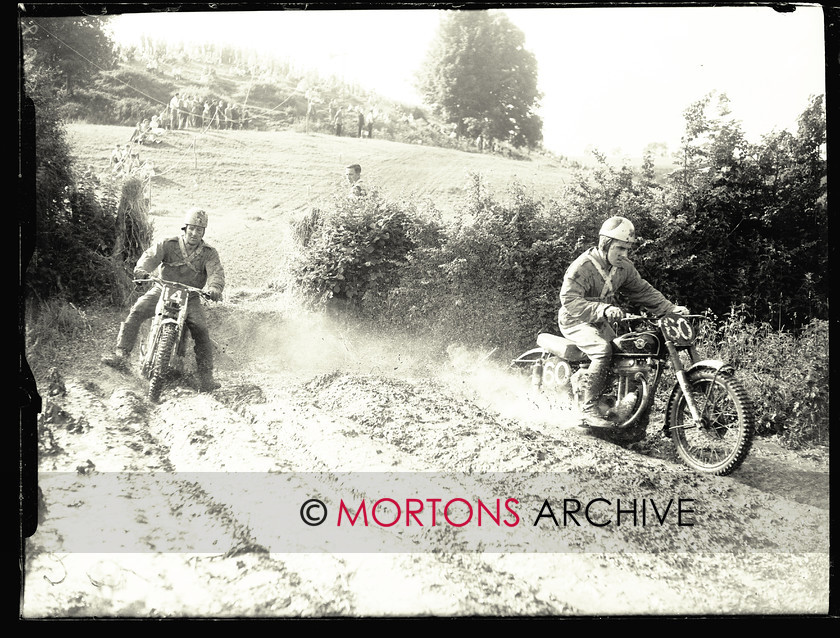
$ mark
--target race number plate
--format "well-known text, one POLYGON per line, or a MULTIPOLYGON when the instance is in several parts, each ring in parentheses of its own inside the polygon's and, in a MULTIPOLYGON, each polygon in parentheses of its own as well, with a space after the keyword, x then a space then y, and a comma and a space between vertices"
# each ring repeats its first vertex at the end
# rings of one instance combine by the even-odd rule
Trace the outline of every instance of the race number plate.
POLYGON ((663 317, 660 321, 660 326, 664 336, 676 346, 689 346, 693 344, 696 338, 696 332, 689 320, 682 316, 674 315, 670 315, 663 317))
POLYGON ((174 302, 178 304, 182 304, 186 301, 185 296, 186 292, 183 289, 170 286, 164 286, 163 297, 165 302, 174 302))

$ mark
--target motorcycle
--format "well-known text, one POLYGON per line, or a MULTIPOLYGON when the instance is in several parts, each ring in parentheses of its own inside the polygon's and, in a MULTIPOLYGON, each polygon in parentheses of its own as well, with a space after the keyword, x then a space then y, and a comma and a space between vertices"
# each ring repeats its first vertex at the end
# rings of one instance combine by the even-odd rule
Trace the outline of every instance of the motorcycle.
MULTIPOLYGON (((754 405, 731 365, 720 360, 700 359, 695 346, 698 336, 697 321, 706 318, 702 315, 683 315, 669 314, 656 319, 640 315, 628 315, 614 324, 618 336, 612 341, 613 351, 609 375, 599 406, 602 415, 612 423, 606 428, 597 428, 618 442, 638 442, 645 438, 653 404, 664 369, 670 364, 676 379, 671 389, 665 412, 663 433, 671 438, 682 461, 699 472, 722 476, 732 473, 743 463, 751 447, 754 434, 754 405), (684 365, 681 354, 688 353, 689 365, 684 365)), ((540 333, 537 338, 537 346, 514 359, 511 365, 530 368, 533 386, 540 391, 558 393, 579 411, 582 405, 581 376, 588 373, 589 359, 571 340, 549 333, 540 333)))
POLYGON ((189 330, 185 331, 189 297, 193 294, 197 294, 206 299, 210 299, 209 295, 201 289, 152 276, 145 279, 136 279, 134 283, 147 283, 151 281, 159 284, 162 288, 145 345, 141 345, 141 374, 150 381, 147 395, 150 401, 157 403, 166 380, 183 369, 183 358, 186 353, 189 330))

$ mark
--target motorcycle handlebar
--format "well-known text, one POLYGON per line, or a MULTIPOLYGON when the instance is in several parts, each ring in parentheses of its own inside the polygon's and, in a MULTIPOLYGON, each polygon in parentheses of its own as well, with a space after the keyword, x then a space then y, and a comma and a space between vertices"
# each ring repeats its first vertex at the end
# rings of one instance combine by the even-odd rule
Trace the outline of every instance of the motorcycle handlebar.
POLYGON ((173 285, 181 287, 189 291, 197 293, 205 299, 212 300, 209 293, 199 288, 176 282, 165 280, 161 278, 150 275, 149 277, 140 279, 134 278, 133 283, 146 283, 150 282, 173 285))

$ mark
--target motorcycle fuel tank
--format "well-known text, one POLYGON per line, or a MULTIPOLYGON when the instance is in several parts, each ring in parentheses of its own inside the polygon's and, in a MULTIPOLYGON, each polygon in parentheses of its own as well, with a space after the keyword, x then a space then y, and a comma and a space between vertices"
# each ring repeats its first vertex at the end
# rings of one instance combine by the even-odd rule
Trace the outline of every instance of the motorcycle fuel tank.
POLYGON ((648 332, 640 333, 631 332, 620 336, 612 341, 616 353, 620 353, 625 355, 648 356, 655 355, 659 352, 660 346, 660 342, 656 335, 648 332))

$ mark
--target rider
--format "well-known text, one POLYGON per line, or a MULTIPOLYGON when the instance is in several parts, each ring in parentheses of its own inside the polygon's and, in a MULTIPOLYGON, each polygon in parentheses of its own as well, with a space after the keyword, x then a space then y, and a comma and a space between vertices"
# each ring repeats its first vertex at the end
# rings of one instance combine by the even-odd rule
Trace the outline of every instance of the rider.
POLYGON ((560 294, 561 307, 558 314, 560 332, 590 358, 589 373, 582 378, 583 402, 581 427, 608 427, 614 424, 602 417, 598 407, 598 401, 607 381, 612 355, 612 340, 617 337, 609 322, 621 319, 625 312, 616 305, 616 293, 621 292, 630 302, 644 307, 657 316, 669 313, 688 314, 688 308, 681 306, 675 306, 641 276, 628 257, 630 249, 636 241, 634 226, 627 218, 616 216, 606 220, 600 228, 598 246, 588 249, 571 264, 565 274, 560 294))
MULTIPOLYGON (((191 208, 186 212, 180 236, 168 238, 148 248, 140 257, 134 270, 135 279, 146 279, 159 265, 161 279, 204 289, 212 300, 219 301, 225 284, 225 275, 217 250, 202 241, 208 222, 208 214, 200 208, 191 208)), ((156 305, 162 291, 161 284, 156 284, 147 293, 138 299, 121 325, 114 354, 103 357, 101 362, 118 369, 127 369, 127 358, 133 348, 141 323, 155 315, 156 305)), ((201 392, 208 392, 221 386, 213 377, 213 350, 204 309, 197 295, 190 295, 186 322, 195 343, 194 348, 201 392)))

